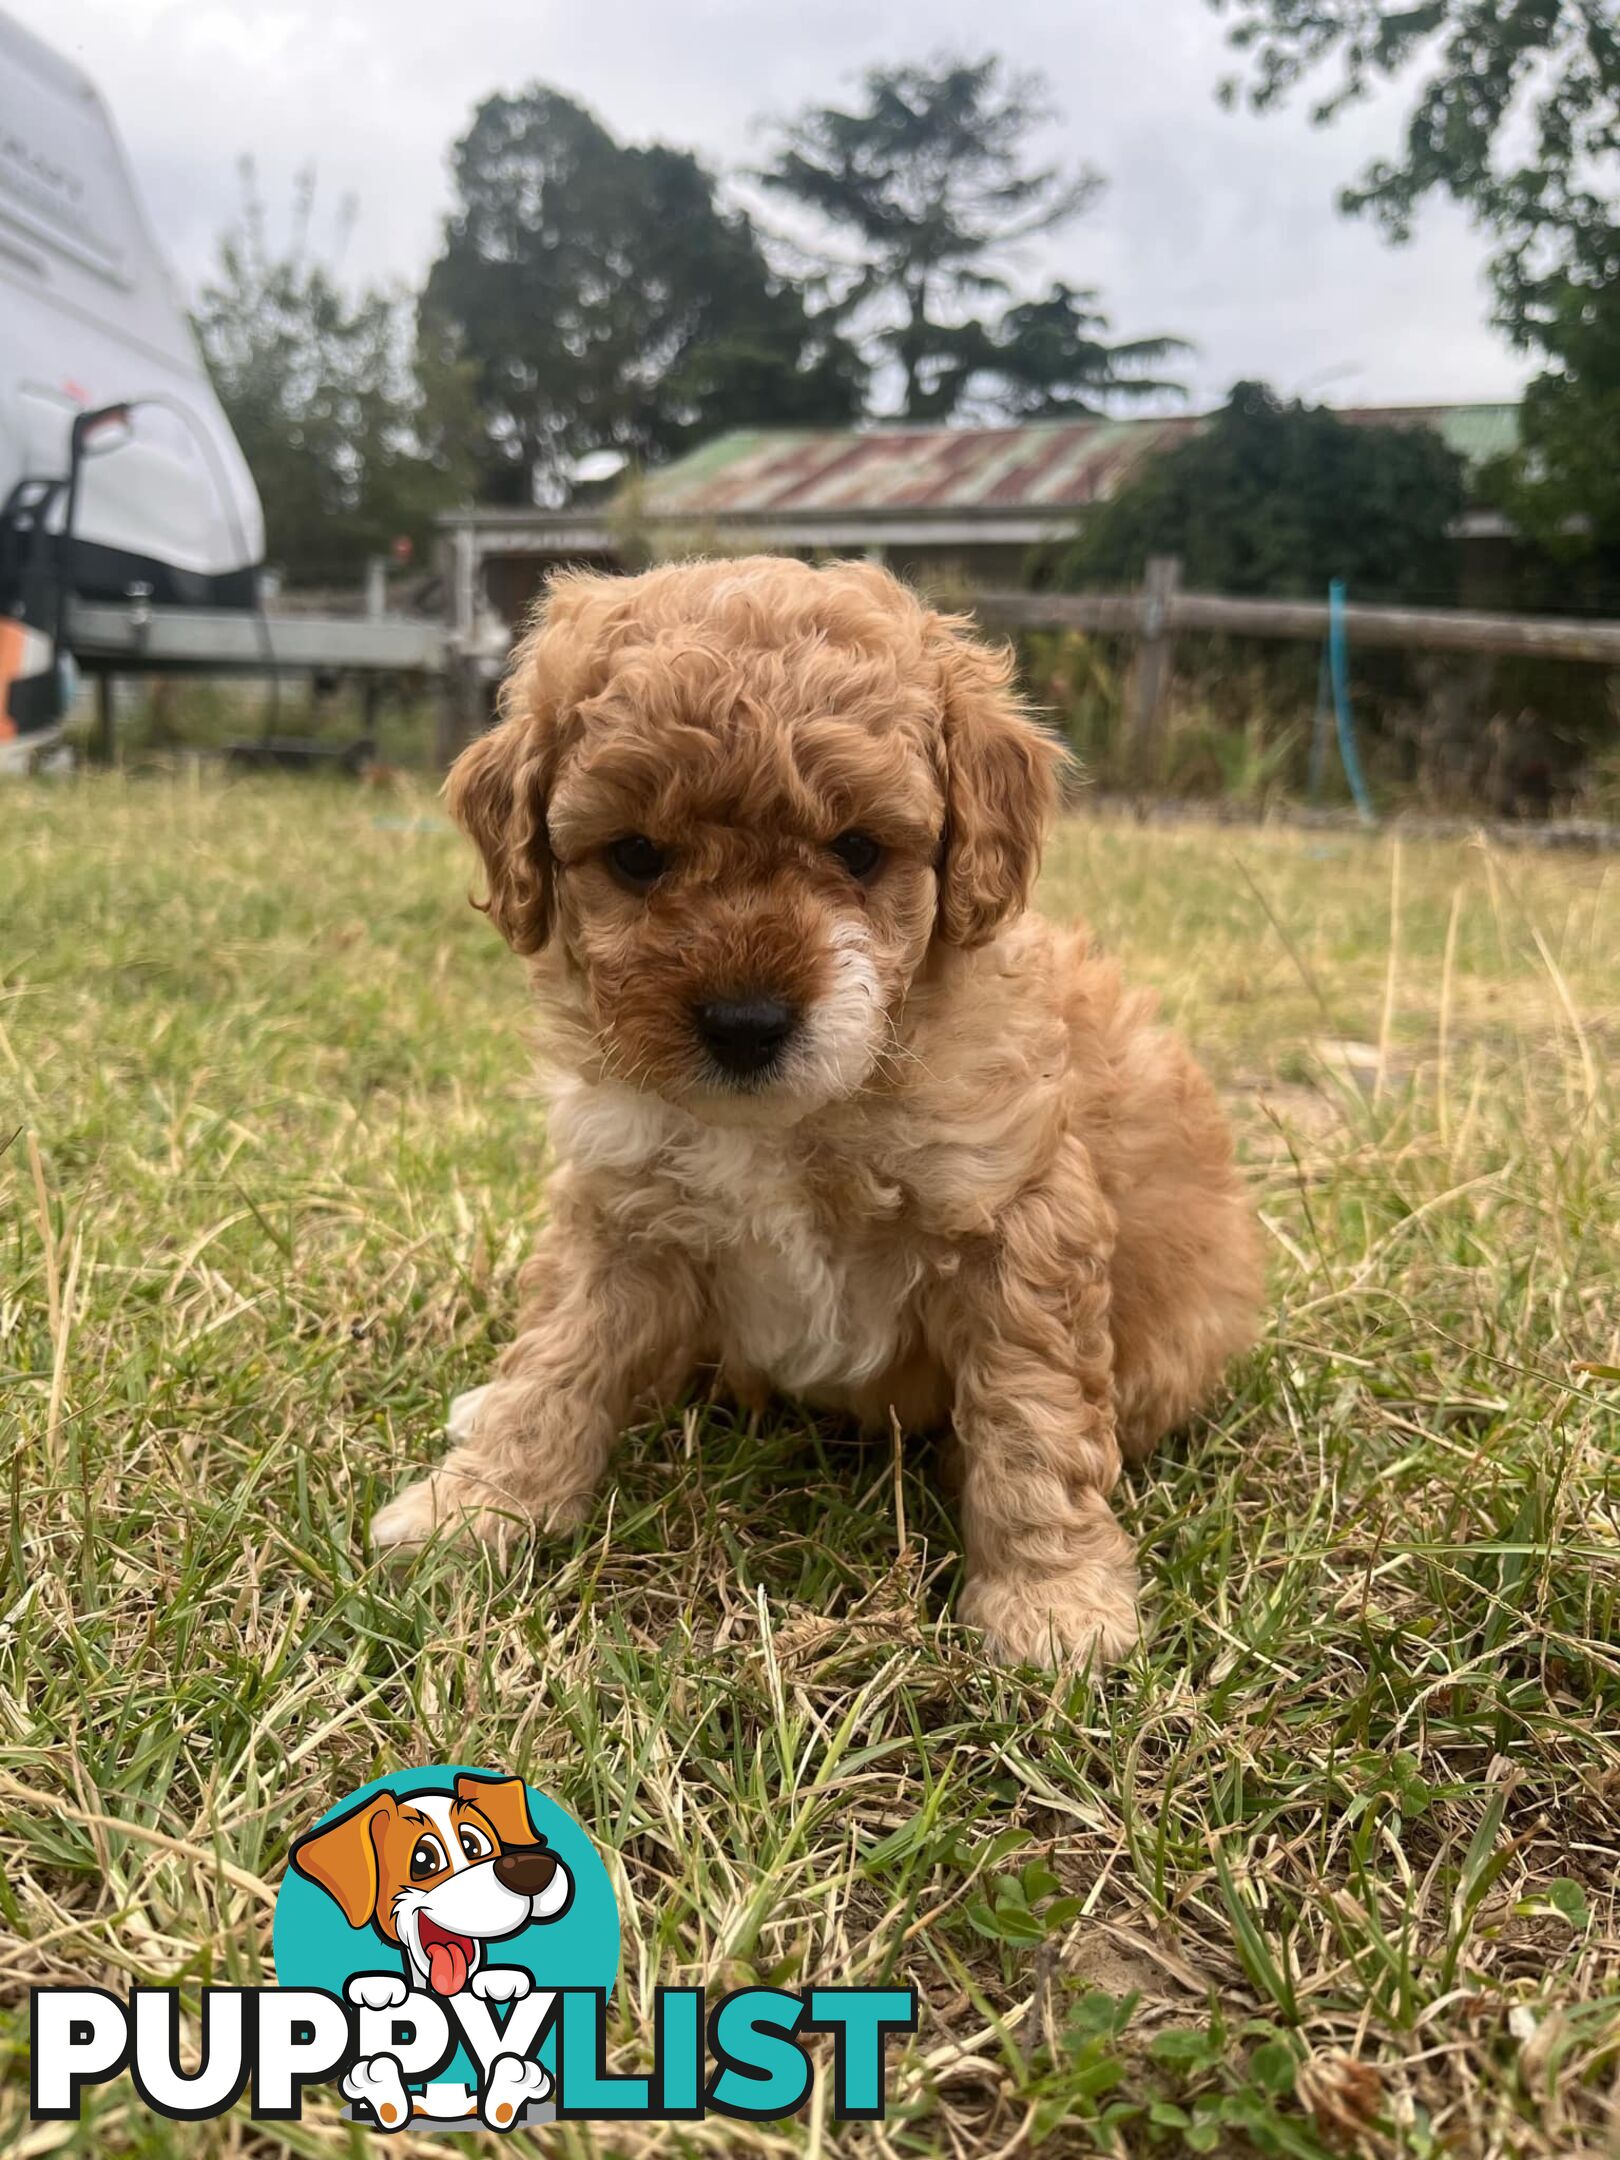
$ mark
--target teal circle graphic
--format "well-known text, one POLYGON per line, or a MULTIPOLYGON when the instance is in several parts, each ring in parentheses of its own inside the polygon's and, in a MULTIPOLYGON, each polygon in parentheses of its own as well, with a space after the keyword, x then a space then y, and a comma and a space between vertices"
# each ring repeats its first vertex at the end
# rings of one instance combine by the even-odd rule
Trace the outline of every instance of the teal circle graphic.
MULTIPOLYGON (((611 1880, 596 1847, 578 1821, 550 1795, 524 1782, 528 1813, 534 1828, 568 1869, 574 1886, 571 1901, 556 1919, 531 1923, 520 1932, 489 1944, 489 1962, 525 1968, 539 1989, 613 1988, 620 1959, 620 1918, 611 1880)), ((289 1863, 275 1902, 272 1943, 276 1980, 280 1986, 318 1988, 341 1996, 349 1979, 364 1972, 408 1975, 402 1951, 369 1925, 351 1926, 336 1899, 289 1863)), ((452 1792, 458 1775, 493 1780, 508 1774, 452 1763, 396 1772, 355 1789, 298 1834, 300 1838, 330 1824, 381 1793, 403 1800, 425 1792, 452 1792)), ((472 2081, 474 2068, 462 2051, 442 2075, 472 2081)), ((555 2034, 540 2047, 539 2059, 555 2072, 555 2034)))

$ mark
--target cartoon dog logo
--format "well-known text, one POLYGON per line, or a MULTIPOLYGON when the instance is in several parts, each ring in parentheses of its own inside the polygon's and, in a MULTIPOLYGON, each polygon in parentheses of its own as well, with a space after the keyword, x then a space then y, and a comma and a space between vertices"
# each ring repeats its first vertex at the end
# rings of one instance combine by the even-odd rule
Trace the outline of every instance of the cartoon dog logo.
MULTIPOLYGON (((351 1927, 369 1926, 401 1956, 403 1973, 355 1974, 345 1990, 352 2001, 379 2013, 404 2006, 413 1991, 451 2000, 467 1992, 481 2002, 515 2003, 531 1993, 533 1982, 524 1967, 489 1963, 486 1946, 517 1935, 531 1924, 555 1921, 570 1907, 574 1886, 568 1869, 531 1822, 523 1780, 459 1773, 450 1790, 414 1792, 402 1798, 383 1790, 296 1842, 289 1856, 295 1869, 334 1898, 351 1927)), ((384 2129, 398 2129, 410 2118, 442 2111, 407 2094, 398 2061, 386 2054, 362 2059, 342 2080, 349 2099, 366 2104, 384 2129)), ((491 2072, 479 2111, 492 2127, 509 2128, 528 2101, 545 2097, 551 2082, 539 2063, 503 2053, 491 2072)), ((475 2102, 460 2088, 428 2092, 453 2113, 472 2113, 475 2102)))

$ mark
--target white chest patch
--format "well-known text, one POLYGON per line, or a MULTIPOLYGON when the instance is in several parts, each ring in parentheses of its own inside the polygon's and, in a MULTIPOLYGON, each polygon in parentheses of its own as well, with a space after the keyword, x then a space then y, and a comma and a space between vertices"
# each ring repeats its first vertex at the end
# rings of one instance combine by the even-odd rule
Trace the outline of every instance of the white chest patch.
POLYGON ((627 1179, 624 1220, 682 1244, 712 1265, 722 1351, 728 1360, 790 1392, 858 1384, 884 1371, 897 1354, 903 1310, 918 1277, 889 1240, 874 1240, 857 1225, 840 1225, 816 1204, 804 1175, 804 1145, 793 1132, 711 1127, 669 1105, 627 1089, 570 1083, 558 1094, 550 1128, 557 1153, 586 1171, 618 1173, 627 1179))

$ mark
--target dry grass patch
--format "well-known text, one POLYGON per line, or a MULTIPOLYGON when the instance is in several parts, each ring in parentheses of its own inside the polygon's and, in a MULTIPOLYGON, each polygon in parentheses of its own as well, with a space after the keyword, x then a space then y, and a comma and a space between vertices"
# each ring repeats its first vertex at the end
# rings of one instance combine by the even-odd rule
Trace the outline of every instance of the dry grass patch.
POLYGON ((526 1086, 521 973, 462 901, 470 866, 429 803, 286 784, 16 787, 0 803, 0 1835, 0 2144, 7 2152, 359 2151, 329 2104, 284 2130, 160 2124, 114 2085, 82 2126, 28 2126, 22 2064, 30 1982, 254 1983, 268 1978, 269 1907, 291 1834, 362 1778, 425 1758, 508 1764, 557 1792, 617 1858, 628 1926, 615 2068, 634 2067, 657 1982, 914 1980, 923 2029, 894 2059, 890 2121, 546 2132, 548 2151, 1547 2154, 1606 2148, 1620 2060, 1620 1276, 1613 1068, 1620 1015, 1620 921, 1614 865, 1306 835, 1070 824, 1052 852, 1044 904, 1088 917, 1198 1041, 1238 1115, 1273 1243, 1274 1322, 1216 1418, 1134 1478, 1121 1504, 1144 1546, 1154 1622, 1148 1647, 1097 1694, 991 1671, 950 1623, 956 1538, 920 1450, 903 1464, 788 1412, 755 1424, 701 1406, 626 1443, 619 1487, 574 1545, 527 1554, 512 1573, 442 1558, 405 1577, 372 1565, 364 1525, 378 1501, 436 1453, 445 1399, 480 1378, 513 1310, 513 1275, 545 1196, 542 1132, 526 1086))

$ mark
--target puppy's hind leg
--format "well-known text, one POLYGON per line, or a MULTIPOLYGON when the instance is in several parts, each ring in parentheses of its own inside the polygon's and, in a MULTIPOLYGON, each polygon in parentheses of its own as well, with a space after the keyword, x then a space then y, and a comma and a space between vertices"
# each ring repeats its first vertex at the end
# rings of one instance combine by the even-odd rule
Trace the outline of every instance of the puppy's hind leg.
POLYGON ((1112 1262, 1111 1326, 1119 1442, 1126 1460, 1140 1462, 1166 1434, 1183 1427, 1214 1390, 1228 1361, 1255 1341, 1265 1279, 1258 1224, 1232 1160, 1230 1139, 1216 1099, 1201 1073, 1189 1072, 1182 1118, 1150 1124, 1133 1185, 1113 1198, 1119 1227, 1112 1262))
POLYGON ((446 1534, 501 1544, 510 1532, 535 1524, 550 1532, 571 1529, 584 1519, 614 1442, 640 1400, 672 1394, 683 1384, 695 1359, 703 1307, 701 1286, 688 1260, 670 1249, 631 1254, 575 1225, 567 1235, 550 1230, 537 1258, 552 1299, 504 1354, 497 1379, 456 1399, 449 1414, 453 1446, 440 1468, 404 1491, 375 1517, 371 1531, 377 1548, 411 1549, 446 1534))

